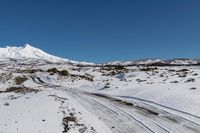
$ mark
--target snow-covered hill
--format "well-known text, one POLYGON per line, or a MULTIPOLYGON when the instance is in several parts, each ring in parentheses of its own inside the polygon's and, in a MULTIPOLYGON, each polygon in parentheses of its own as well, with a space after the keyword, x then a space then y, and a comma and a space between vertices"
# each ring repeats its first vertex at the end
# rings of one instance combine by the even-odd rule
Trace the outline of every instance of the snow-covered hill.
POLYGON ((200 133, 200 66, 195 64, 199 62, 198 60, 180 59, 167 60, 153 59, 126 62, 120 61, 113 62, 109 65, 86 65, 82 66, 84 63, 77 62, 57 57, 50 55, 39 49, 27 45, 23 47, 12 47, 0 48, 0 133, 200 133), (158 64, 168 64, 168 65, 160 67, 150 66, 157 63, 158 64), (177 64, 181 66, 167 66, 170 64, 177 64), (141 66, 128 66, 134 64, 141 64, 141 66), (81 64, 79 65, 68 65, 70 64, 81 64), (123 66, 115 66, 117 65, 125 65, 123 66))
POLYGON ((188 59, 182 58, 184 59, 178 58, 174 59, 165 60, 157 59, 147 59, 132 61, 116 61, 107 63, 104 65, 121 65, 125 66, 130 65, 128 66, 133 65, 133 66, 136 65, 150 65, 165 66, 174 66, 178 65, 176 66, 189 65, 200 65, 200 60, 196 59, 188 59))
POLYGON ((0 60, 9 59, 20 60, 29 59, 38 60, 44 60, 50 62, 58 63, 67 62, 71 64, 89 65, 93 65, 93 63, 81 62, 71 60, 58 57, 47 53, 40 49, 34 47, 28 44, 24 45, 26 46, 20 47, 12 47, 8 46, 4 48, 0 48, 0 60))
POLYGON ((47 60, 57 62, 64 61, 68 61, 70 60, 60 58, 46 53, 43 51, 28 44, 27 44, 23 47, 12 47, 8 46, 4 48, 0 48, 0 58, 7 58, 20 59, 24 59, 31 58, 47 60))
MULTIPOLYGON (((12 47, 8 46, 4 48, 0 48, 0 61, 3 60, 7 59, 18 60, 26 60, 24 59, 31 61, 31 59, 35 61, 36 60, 41 60, 56 63, 63 63, 76 64, 85 66, 86 65, 95 65, 94 63, 84 62, 80 62, 63 58, 52 55, 47 53, 40 49, 34 47, 28 44, 24 45, 26 46, 18 47, 12 47)), ((179 58, 175 59, 166 60, 158 59, 147 59, 132 61, 117 61, 106 63, 103 64, 104 65, 121 65, 125 66, 130 65, 170 65, 200 65, 200 60, 196 59, 188 59, 182 58, 179 58)), ((103 65, 101 64, 96 64, 96 65, 101 65, 103 65)))

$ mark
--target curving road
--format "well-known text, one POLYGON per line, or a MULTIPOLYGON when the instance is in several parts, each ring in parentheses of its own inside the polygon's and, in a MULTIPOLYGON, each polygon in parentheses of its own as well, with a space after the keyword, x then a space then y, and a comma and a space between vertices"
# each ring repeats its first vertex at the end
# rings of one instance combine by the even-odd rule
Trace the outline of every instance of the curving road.
POLYGON ((70 88, 49 84, 43 81, 38 77, 31 77, 34 82, 49 88, 58 90, 66 92, 66 96, 72 98, 78 102, 92 114, 98 116, 99 120, 100 120, 114 133, 200 133, 200 125, 192 121, 171 113, 165 111, 160 108, 149 105, 145 105, 139 102, 130 103, 110 96, 101 94, 91 93, 75 88, 70 88))

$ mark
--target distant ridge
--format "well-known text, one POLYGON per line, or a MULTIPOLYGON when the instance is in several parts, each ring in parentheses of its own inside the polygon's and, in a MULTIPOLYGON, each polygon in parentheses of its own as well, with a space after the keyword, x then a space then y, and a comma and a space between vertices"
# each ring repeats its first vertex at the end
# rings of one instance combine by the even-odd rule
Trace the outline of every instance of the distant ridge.
POLYGON ((134 66, 141 65, 145 66, 149 65, 154 66, 174 66, 189 65, 187 66, 196 65, 200 65, 200 59, 196 59, 178 58, 165 60, 159 59, 146 59, 131 61, 115 61, 107 63, 99 64, 84 62, 80 62, 67 59, 59 57, 49 54, 38 48, 36 48, 30 45, 31 44, 27 44, 21 47, 13 47, 7 46, 3 48, 0 48, 0 59, 21 60, 27 59, 31 60, 30 59, 38 60, 37 59, 55 63, 66 63, 78 65, 83 66, 103 66, 107 65, 113 66, 117 65, 128 66, 134 66))
POLYGON ((148 66, 147 65, 151 66, 149 65, 154 66, 179 66, 186 65, 184 66, 200 65, 200 60, 198 59, 194 59, 180 58, 177 58, 173 59, 164 60, 158 59, 147 59, 132 61, 118 61, 110 62, 103 65, 120 65, 124 66, 139 65, 143 65, 146 66, 144 65, 148 66))

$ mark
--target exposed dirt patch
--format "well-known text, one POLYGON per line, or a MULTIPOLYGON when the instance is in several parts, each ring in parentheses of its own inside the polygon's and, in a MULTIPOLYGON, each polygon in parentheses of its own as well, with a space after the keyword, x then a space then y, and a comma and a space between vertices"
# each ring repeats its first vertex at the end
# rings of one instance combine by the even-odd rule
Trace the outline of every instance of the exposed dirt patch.
POLYGON ((149 114, 155 115, 159 115, 159 113, 149 109, 143 107, 137 106, 136 107, 137 109, 145 112, 149 114))
POLYGON ((8 93, 12 92, 22 94, 32 93, 36 93, 41 90, 35 90, 37 89, 29 88, 24 86, 14 87, 15 86, 8 88, 4 91, 0 91, 0 93, 8 93))
POLYGON ((90 93, 93 95, 107 99, 113 101, 117 102, 121 104, 123 104, 129 106, 134 106, 134 104, 126 101, 122 101, 122 100, 110 97, 106 95, 94 93, 90 93))
POLYGON ((13 76, 12 73, 6 74, 8 73, 1 73, 0 76, 0 82, 4 83, 11 79, 12 79, 13 76))
POLYGON ((180 83, 177 81, 172 81, 169 83, 180 83))
POLYGON ((129 102, 114 98, 110 97, 106 95, 93 93, 93 95, 100 97, 105 98, 118 103, 121 104, 132 107, 143 112, 153 115, 159 115, 159 113, 155 111, 154 111, 151 109, 150 109, 136 105, 132 104, 134 103, 129 102))
POLYGON ((28 81, 27 77, 23 77, 20 76, 16 77, 15 76, 15 81, 16 85, 20 85, 23 84, 27 79, 28 81))
POLYGON ((143 67, 145 68, 141 68, 138 70, 146 72, 158 70, 158 68, 156 67, 143 67))
POLYGON ((194 78, 190 78, 186 81, 184 82, 186 83, 191 82, 195 82, 195 79, 194 78))
POLYGON ((92 76, 88 74, 82 75, 70 74, 70 77, 74 80, 82 80, 82 79, 92 82, 94 81, 93 76, 92 76))
POLYGON ((69 131, 70 129, 69 124, 71 123, 75 123, 73 124, 77 123, 77 121, 76 117, 72 116, 66 116, 68 117, 65 117, 62 119, 62 123, 64 127, 63 133, 65 133, 69 131))
POLYGON ((181 69, 179 70, 175 71, 177 72, 188 72, 190 70, 186 69, 181 69))

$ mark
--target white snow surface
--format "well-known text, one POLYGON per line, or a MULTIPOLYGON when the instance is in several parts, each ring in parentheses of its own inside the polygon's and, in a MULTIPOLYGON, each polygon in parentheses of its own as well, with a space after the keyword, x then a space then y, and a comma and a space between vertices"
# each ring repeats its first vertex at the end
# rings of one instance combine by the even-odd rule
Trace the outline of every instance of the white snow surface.
MULTIPOLYGON (((28 45, 24 47, 9 47, 0 49, 0 57, 3 59, 0 62, 0 133, 93 133, 185 133, 200 133, 200 66, 164 66, 160 67, 150 66, 126 66, 121 68, 106 66, 72 66, 65 64, 54 63, 50 64, 45 62, 36 61, 42 59, 47 60, 51 58, 60 60, 56 57, 47 55, 40 50, 28 45), (59 71, 54 73, 46 71, 54 67, 59 71), (62 70, 67 70, 69 75, 62 75, 62 70), (34 57, 34 64, 27 63, 27 59, 31 61, 34 57), (12 58, 17 61, 8 60, 3 58, 12 58), (28 58, 25 60, 20 60, 23 58, 28 58), (27 80, 20 82, 24 78, 27 80), (29 51, 32 54, 28 55, 29 51)), ((152 62, 151 59, 146 62, 152 62)))

